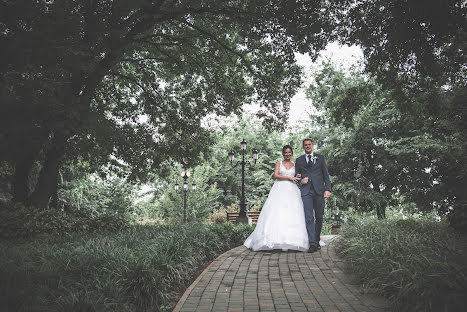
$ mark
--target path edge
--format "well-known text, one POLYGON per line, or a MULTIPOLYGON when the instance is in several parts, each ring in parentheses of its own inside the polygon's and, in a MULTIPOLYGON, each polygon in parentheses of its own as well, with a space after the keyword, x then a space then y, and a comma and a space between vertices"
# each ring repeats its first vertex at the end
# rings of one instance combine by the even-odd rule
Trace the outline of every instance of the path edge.
POLYGON ((242 244, 231 249, 226 251, 213 260, 202 272, 196 279, 186 290, 182 296, 177 303, 176 307, 171 311, 174 312, 179 312, 181 308, 190 294, 193 289, 196 285, 215 262, 221 258, 226 254, 233 250, 243 246, 242 244))

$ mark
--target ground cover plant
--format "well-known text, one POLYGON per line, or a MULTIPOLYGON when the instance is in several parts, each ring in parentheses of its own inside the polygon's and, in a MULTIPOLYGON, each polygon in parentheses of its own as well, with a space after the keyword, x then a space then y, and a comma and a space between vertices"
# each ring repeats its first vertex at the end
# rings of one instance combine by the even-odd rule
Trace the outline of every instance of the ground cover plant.
POLYGON ((46 234, 61 235, 75 233, 103 233, 114 232, 127 227, 133 222, 127 214, 119 213, 103 213, 99 215, 92 215, 84 211, 58 211, 51 209, 40 210, 20 205, 15 205, 0 211, 0 238, 29 238, 46 234))
POLYGON ((363 218, 346 224, 342 231, 342 235, 337 244, 339 254, 343 256, 351 271, 355 273, 361 280, 363 287, 375 289, 380 293, 390 298, 394 303, 394 310, 411 311, 462 311, 466 304, 465 294, 467 290, 466 276, 465 251, 461 252, 461 242, 465 240, 459 236, 444 222, 411 218, 406 220, 396 219, 377 220, 369 218, 363 218))
POLYGON ((0 310, 5 311, 157 311, 170 310, 176 302, 179 294, 183 292, 206 264, 225 251, 241 244, 253 229, 249 226, 235 226, 229 223, 211 225, 199 224, 173 225, 133 225, 119 232, 107 233, 56 235, 40 235, 34 238, 24 239, 1 239, 0 244, 0 310))

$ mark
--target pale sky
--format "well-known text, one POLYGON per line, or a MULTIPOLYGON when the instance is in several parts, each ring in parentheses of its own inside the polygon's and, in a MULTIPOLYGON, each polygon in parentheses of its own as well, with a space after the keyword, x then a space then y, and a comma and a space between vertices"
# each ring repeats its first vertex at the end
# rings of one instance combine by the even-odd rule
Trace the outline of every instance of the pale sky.
MULTIPOLYGON (((326 58, 330 58, 332 62, 341 67, 347 68, 363 60, 363 52, 359 47, 355 46, 350 47, 348 46, 341 46, 336 43, 330 43, 324 51, 321 52, 319 57, 315 63, 313 63, 308 55, 296 54, 298 64, 304 67, 306 75, 304 80, 305 82, 304 86, 308 85, 310 81, 310 71, 313 66, 318 66, 315 64, 319 64, 326 58)), ((289 124, 293 124, 302 119, 307 117, 309 112, 312 110, 312 102, 306 98, 304 90, 303 88, 292 98, 290 107, 289 124)))

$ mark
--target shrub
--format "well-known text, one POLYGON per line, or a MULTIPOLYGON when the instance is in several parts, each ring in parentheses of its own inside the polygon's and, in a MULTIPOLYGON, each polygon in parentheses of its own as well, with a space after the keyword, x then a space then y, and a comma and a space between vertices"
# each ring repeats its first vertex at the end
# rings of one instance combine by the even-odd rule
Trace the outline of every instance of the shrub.
POLYGON ((27 238, 41 234, 59 234, 86 233, 116 231, 128 226, 129 222, 126 217, 120 214, 102 214, 98 216, 92 217, 85 213, 78 211, 66 212, 48 209, 41 210, 21 205, 16 205, 0 211, 0 237, 14 238, 16 237, 27 238))
POLYGON ((227 221, 227 215, 226 217, 227 209, 224 207, 220 207, 222 208, 216 209, 214 210, 209 217, 208 222, 218 224, 223 223, 227 221))
POLYGON ((133 225, 119 232, 68 236, 44 235, 27 241, 13 240, 0 240, 0 310, 13 311, 157 311, 172 308, 178 297, 199 273, 202 268, 220 254, 241 244, 252 231, 250 226, 235 226, 229 223, 209 225, 197 224, 173 225, 133 225))
MULTIPOLYGON (((233 204, 226 207, 222 207, 213 210, 208 219, 209 224, 210 223, 218 223, 216 224, 227 222, 227 212, 239 212, 239 208, 240 209, 238 204, 233 204)), ((254 211, 258 211, 256 210, 251 210, 254 211)))
POLYGON ((453 311, 464 304, 457 294, 466 292, 466 283, 465 278, 466 266, 460 266, 457 260, 461 257, 456 241, 455 233, 444 223, 419 219, 395 220, 373 220, 365 219, 344 225, 341 238, 338 242, 338 250, 352 269, 360 278, 365 287, 374 288, 394 301, 396 309, 404 310, 431 311, 446 310, 453 311))

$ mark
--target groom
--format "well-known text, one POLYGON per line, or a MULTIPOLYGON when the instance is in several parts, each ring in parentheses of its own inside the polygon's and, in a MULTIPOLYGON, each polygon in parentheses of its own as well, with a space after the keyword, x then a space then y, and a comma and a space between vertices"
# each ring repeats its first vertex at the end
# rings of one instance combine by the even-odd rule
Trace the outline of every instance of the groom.
POLYGON ((319 244, 324 214, 324 198, 330 197, 331 184, 326 163, 324 156, 313 152, 313 145, 312 140, 307 138, 303 140, 303 148, 306 154, 297 158, 295 164, 296 172, 301 174, 301 185, 300 189, 304 207, 305 219, 310 245, 309 252, 314 252, 321 248, 319 244))

